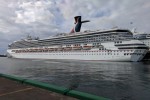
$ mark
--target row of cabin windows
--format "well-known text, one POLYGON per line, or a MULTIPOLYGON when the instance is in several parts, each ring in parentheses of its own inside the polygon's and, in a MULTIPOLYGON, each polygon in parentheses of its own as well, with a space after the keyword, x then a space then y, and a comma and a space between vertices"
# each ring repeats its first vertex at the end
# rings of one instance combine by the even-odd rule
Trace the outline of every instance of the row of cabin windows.
POLYGON ((122 43, 122 41, 118 41, 114 42, 115 44, 120 43, 122 43))
POLYGON ((67 53, 69 54, 49 54, 52 55, 119 55, 117 52, 116 54, 114 53, 115 54, 109 53, 104 53, 92 54, 86 53, 88 54, 71 54, 67 53))
MULTIPOLYGON (((49 53, 49 55, 119 55, 119 53, 81 53, 83 54, 79 53, 73 53, 75 54, 71 53, 49 53)), ((47 54, 46 53, 46 55, 47 55, 47 54)))
MULTIPOLYGON (((75 44, 72 46, 81 46, 81 44, 75 44)), ((71 47, 71 45, 66 45, 66 47, 71 47)), ((85 47, 87 44, 84 44, 85 47)), ((99 44, 99 43, 98 42, 98 44, 99 44)))
POLYGON ((142 42, 145 44, 149 46, 150 46, 150 42, 142 42))
POLYGON ((103 37, 99 38, 95 37, 91 37, 87 38, 82 38, 78 39, 66 40, 63 41, 62 39, 61 42, 55 41, 57 40, 51 42, 56 43, 62 43, 62 42, 65 43, 69 43, 70 42, 71 43, 76 41, 80 42, 84 42, 84 41, 88 42, 97 41, 95 40, 100 41, 104 41, 108 40, 106 41, 110 40, 117 40, 113 38, 114 39, 109 38, 111 37, 106 37, 107 39, 103 40, 105 39, 101 39, 105 37, 103 37))
MULTIPOLYGON (((105 51, 85 51, 83 52, 81 51, 82 53, 91 53, 92 52, 92 53, 110 53, 111 54, 111 53, 115 53, 115 52, 118 53, 118 52, 126 52, 126 53, 124 53, 124 55, 128 55, 129 52, 132 52, 132 50, 121 50, 119 51, 119 50, 116 50, 117 51, 105 50, 105 51), (127 52, 128 52, 128 53, 127 52)), ((60 51, 41 50, 41 51, 37 51, 37 52, 52 52, 52 53, 75 53, 74 51, 73 52, 63 51, 63 52, 60 52, 60 51)), ((19 50, 12 50, 12 52, 17 52, 18 51, 19 53, 25 51, 25 50, 20 50, 20 51, 19 50)), ((143 52, 141 50, 138 50, 137 52, 140 53, 140 52, 143 52)), ((30 51, 32 51, 31 49, 30 51)), ((29 52, 29 51, 28 51, 29 52)))
POLYGON ((74 46, 80 46, 82 44, 74 44, 74 46))
POLYGON ((142 53, 124 53, 125 57, 127 55, 142 55, 142 53))
MULTIPOLYGON (((54 44, 52 45, 57 45, 54 43, 48 43, 44 42, 46 43, 40 43, 40 45, 28 44, 24 45, 20 45, 20 46, 27 47, 33 47, 44 46, 48 46, 54 44)), ((88 42, 93 42, 106 41, 104 40, 94 40, 90 41, 85 41, 88 42)), ((118 42, 114 42, 117 43, 122 43, 122 41, 116 41, 118 42)), ((105 39, 108 41, 110 39, 105 39)), ((85 42, 77 41, 83 43, 85 42)), ((58 44, 62 44, 63 42, 62 43, 58 43, 58 44)), ((68 42, 64 43, 65 44, 68 42)), ((114 38, 113 40, 115 40, 114 38)), ((15 47, 15 46, 14 45, 14 47, 15 47)))
POLYGON ((66 45, 66 47, 71 47, 71 45, 66 45))
MULTIPOLYGON (((107 51, 103 52, 101 52, 93 53, 95 52, 94 50, 92 54, 92 51, 91 53, 87 52, 81 53, 83 54, 79 53, 65 52, 61 53, 63 52, 53 52, 48 54, 51 55, 120 55, 116 52, 115 54, 115 50, 113 54, 113 52, 105 52, 107 51)), ((137 55, 142 55, 142 53, 124 53, 125 57, 127 55, 134 55, 132 54, 137 55)), ((19 53, 23 53, 21 52, 16 52, 19 53)), ((25 53, 29 53, 27 52, 22 52, 25 53)), ((12 50, 12 52, 13 52, 13 51, 12 50)), ((125 52, 125 51, 124 50, 124 52, 125 52)))
MULTIPOLYGON (((109 38, 113 38, 120 37, 118 35, 114 36, 110 35, 105 36, 107 35, 97 35, 99 36, 94 36, 84 37, 73 39, 71 39, 76 41, 83 40, 90 40, 96 38, 96 39, 109 38)), ((56 42, 57 41, 64 41, 61 39, 59 40, 51 40, 56 42)), ((71 42, 71 40, 66 40, 69 42, 71 42)))
POLYGON ((93 43, 94 47, 96 45, 100 45, 100 43, 93 43))
MULTIPOLYGON (((15 44, 18 45, 25 47, 32 47, 43 46, 56 45, 63 44, 61 43, 66 44, 70 42, 71 41, 64 41, 63 43, 63 41, 60 43, 56 43, 52 42, 54 43, 50 42, 51 43, 44 42, 46 43, 40 43, 39 45, 31 44, 26 43, 28 44, 21 43, 23 44, 19 45, 21 44, 15 44)), ((84 41, 80 40, 82 41, 77 41, 82 43, 87 42, 96 42, 105 41, 109 41, 113 40, 113 41, 117 39, 108 39, 104 40, 94 40, 84 41)), ((118 42, 114 42, 117 43, 122 43, 122 41, 116 41, 118 42)), ((73 44, 75 41, 72 41, 73 44)))
MULTIPOLYGON (((79 39, 73 39, 79 41, 81 39, 81 40, 85 39, 98 38, 99 36, 99 39, 104 38, 115 38, 121 36, 121 33, 115 33, 111 34, 103 35, 92 36, 84 37, 79 39), (119 34, 120 34, 120 35, 119 36, 119 34)), ((50 42, 54 41, 57 42, 57 40, 53 40, 50 42)), ((71 42, 71 40, 66 40, 69 42, 71 42)), ((125 34, 124 32, 123 34, 125 34)), ((63 41, 62 39, 61 41, 63 41)), ((126 33, 127 33, 127 32, 126 31, 126 33)))

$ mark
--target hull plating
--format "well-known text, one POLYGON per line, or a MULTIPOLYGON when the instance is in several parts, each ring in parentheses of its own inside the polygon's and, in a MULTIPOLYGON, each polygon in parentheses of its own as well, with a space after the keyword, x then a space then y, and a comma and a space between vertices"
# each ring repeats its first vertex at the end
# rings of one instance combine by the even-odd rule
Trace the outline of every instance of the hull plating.
POLYGON ((59 59, 76 60, 97 60, 114 61, 141 61, 147 52, 147 50, 140 49, 142 50, 130 50, 114 51, 78 51, 62 52, 40 52, 32 53, 34 52, 28 53, 12 53, 11 50, 6 51, 9 53, 11 57, 15 58, 30 59, 59 59))

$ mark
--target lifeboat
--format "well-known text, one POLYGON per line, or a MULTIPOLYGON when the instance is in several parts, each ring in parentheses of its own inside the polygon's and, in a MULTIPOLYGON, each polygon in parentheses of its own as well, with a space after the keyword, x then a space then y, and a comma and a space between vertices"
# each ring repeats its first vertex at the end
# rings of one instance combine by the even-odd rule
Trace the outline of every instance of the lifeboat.
POLYGON ((43 51, 44 52, 48 52, 48 48, 44 48, 43 51))
POLYGON ((37 53, 39 49, 35 49, 35 50, 37 53))
POLYGON ((48 48, 48 51, 52 51, 52 48, 48 48))
POLYGON ((77 46, 73 47, 73 50, 81 50, 83 48, 80 46, 77 46))
POLYGON ((41 52, 42 52, 42 49, 39 49, 36 51, 41 52))
POLYGON ((82 47, 84 48, 82 49, 87 50, 89 50, 93 47, 91 46, 86 46, 88 45, 82 47))
POLYGON ((12 50, 12 52, 15 52, 15 50, 12 50))
POLYGON ((15 53, 18 53, 18 50, 15 50, 15 53))
POLYGON ((72 50, 72 47, 66 47, 65 46, 64 51, 68 51, 72 50))
POLYGON ((60 51, 63 51, 63 48, 59 48, 56 50, 60 51))
POLYGON ((58 51, 58 48, 54 48, 55 51, 58 51))

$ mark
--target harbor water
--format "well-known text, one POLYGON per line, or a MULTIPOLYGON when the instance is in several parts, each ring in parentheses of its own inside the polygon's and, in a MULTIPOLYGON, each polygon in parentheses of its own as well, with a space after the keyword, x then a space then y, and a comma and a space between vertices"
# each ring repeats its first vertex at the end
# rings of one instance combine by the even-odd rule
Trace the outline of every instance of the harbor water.
POLYGON ((75 90, 76 90, 89 93, 96 95, 102 96, 114 100, 150 100, 150 61, 142 62, 115 62, 93 61, 85 61, 53 60, 39 60, 19 59, 15 59, 3 57, 0 57, 0 73, 8 74, 39 81, 48 83, 65 87, 69 88, 71 87, 75 90))

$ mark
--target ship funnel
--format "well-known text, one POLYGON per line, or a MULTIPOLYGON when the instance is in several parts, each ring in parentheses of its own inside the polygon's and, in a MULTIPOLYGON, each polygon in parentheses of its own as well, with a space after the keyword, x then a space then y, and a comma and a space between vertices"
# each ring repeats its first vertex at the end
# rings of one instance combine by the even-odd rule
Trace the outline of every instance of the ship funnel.
POLYGON ((81 16, 75 16, 74 18, 75 20, 75 24, 74 22, 75 26, 71 31, 70 33, 79 32, 80 32, 81 27, 82 23, 91 22, 88 20, 81 21, 81 16))

